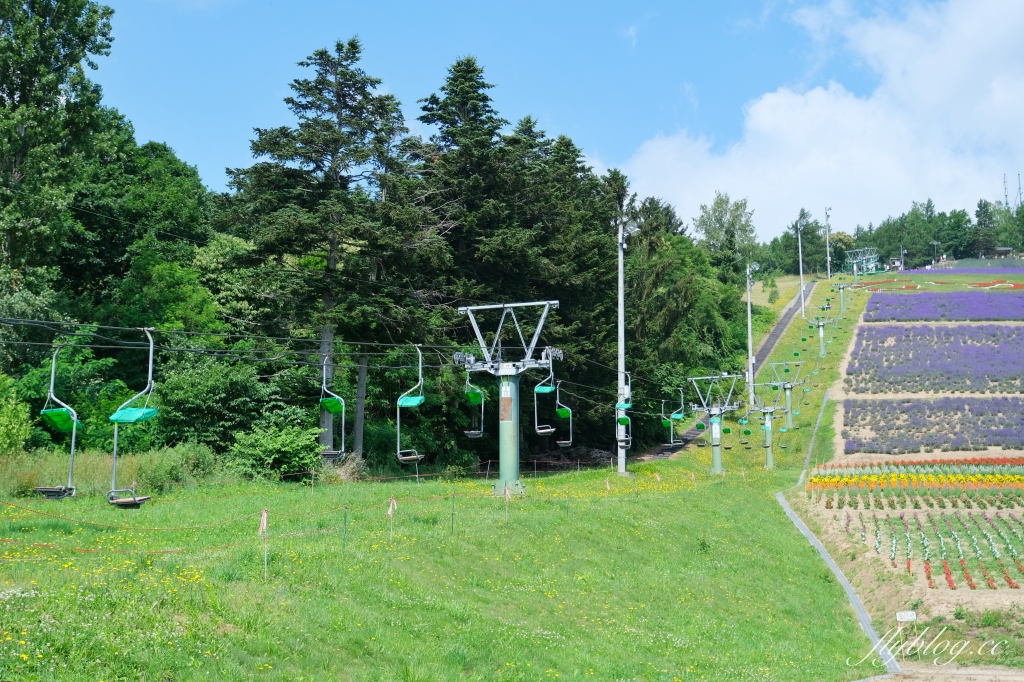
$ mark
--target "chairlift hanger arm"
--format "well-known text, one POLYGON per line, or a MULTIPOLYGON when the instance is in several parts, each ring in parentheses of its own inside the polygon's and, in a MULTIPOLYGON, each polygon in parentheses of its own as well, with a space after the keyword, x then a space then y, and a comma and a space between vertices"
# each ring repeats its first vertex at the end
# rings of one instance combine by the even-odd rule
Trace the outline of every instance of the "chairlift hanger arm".
POLYGON ((344 405, 344 399, 332 391, 327 385, 327 377, 326 366, 329 358, 325 357, 322 364, 322 395, 326 394, 341 401, 344 405))
POLYGON ((146 388, 119 406, 118 411, 125 408, 136 400, 143 396, 147 396, 147 405, 148 403, 148 397, 152 392, 154 387, 153 374, 154 342, 151 333, 155 328, 142 328, 147 337, 149 345, 148 379, 146 388))
POLYGON ((55 374, 57 357, 62 347, 59 344, 55 349, 52 358, 50 386, 47 398, 48 403, 51 400, 63 408, 68 410, 71 414, 74 422, 78 422, 77 412, 71 407, 56 397, 54 390, 55 388, 55 374))

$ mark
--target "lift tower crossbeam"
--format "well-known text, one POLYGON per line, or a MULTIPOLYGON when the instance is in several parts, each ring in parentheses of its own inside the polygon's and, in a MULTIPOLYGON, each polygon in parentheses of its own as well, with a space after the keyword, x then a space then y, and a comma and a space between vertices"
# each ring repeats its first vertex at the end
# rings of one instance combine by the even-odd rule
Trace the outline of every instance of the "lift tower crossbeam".
POLYGON ((543 327, 550 310, 559 306, 559 302, 555 300, 519 303, 460 307, 457 312, 468 316, 482 355, 482 360, 469 353, 455 353, 453 359, 457 365, 463 365, 467 372, 486 372, 496 376, 499 388, 499 478, 492 488, 495 494, 504 495, 506 489, 513 493, 525 492, 525 486, 521 483, 519 475, 519 413, 520 409, 519 388, 520 375, 527 371, 537 369, 550 370, 553 360, 562 358, 562 351, 554 348, 545 348, 538 359, 534 357, 543 327), (501 334, 507 318, 511 318, 521 344, 523 358, 513 361, 506 361, 503 355, 509 348, 501 346, 501 334), (528 344, 515 310, 536 307, 543 308, 533 334, 528 344), (489 345, 480 329, 476 313, 501 310, 501 316, 492 341, 489 345))

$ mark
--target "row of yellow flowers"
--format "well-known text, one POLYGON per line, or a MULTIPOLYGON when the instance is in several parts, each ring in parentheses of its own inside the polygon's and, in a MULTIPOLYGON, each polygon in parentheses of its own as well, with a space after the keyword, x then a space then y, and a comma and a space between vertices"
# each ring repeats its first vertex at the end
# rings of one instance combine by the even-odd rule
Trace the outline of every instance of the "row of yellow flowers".
POLYGON ((956 487, 960 488, 995 487, 1001 488, 1010 487, 1024 488, 1024 474, 920 474, 911 473, 903 474, 813 476, 809 482, 806 489, 828 490, 850 488, 872 491, 878 489, 894 488, 905 489, 956 487))

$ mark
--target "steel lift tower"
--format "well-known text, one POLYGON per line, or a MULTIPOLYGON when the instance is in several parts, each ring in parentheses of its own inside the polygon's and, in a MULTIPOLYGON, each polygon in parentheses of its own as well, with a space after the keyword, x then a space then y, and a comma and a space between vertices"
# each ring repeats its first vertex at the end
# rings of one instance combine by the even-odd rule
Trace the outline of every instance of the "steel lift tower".
POLYGON ((731 402, 736 383, 742 376, 724 373, 717 376, 693 377, 686 379, 693 384, 701 403, 699 407, 694 403, 694 411, 703 411, 710 416, 712 456, 712 468, 710 473, 719 474, 723 472, 722 461, 722 415, 726 412, 734 411, 740 408, 739 402, 731 402), (723 382, 730 382, 728 392, 723 387, 723 382))
POLYGON ((496 376, 499 388, 499 478, 492 488, 495 494, 504 496, 506 488, 513 493, 525 493, 525 487, 519 479, 519 449, 520 375, 533 369, 550 370, 554 359, 562 359, 562 352, 554 348, 545 348, 538 359, 533 357, 544 324, 551 309, 558 307, 559 301, 540 301, 535 302, 461 307, 457 311, 468 316, 483 357, 479 361, 474 355, 466 353, 455 353, 453 357, 455 364, 464 366, 467 372, 486 372, 496 376), (508 317, 513 321, 524 356, 518 360, 507 361, 503 356, 504 351, 500 342, 503 325, 508 317), (480 330, 476 315, 480 312, 501 310, 501 316, 492 341, 489 346, 480 330), (539 320, 529 343, 525 339, 520 322, 516 315, 516 309, 542 308, 539 320))

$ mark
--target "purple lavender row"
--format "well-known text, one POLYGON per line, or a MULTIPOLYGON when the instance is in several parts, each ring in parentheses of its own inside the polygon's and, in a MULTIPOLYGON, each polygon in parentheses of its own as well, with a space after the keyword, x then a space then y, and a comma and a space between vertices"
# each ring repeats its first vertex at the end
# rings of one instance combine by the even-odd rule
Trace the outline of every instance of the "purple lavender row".
POLYGON ((926 292, 915 294, 908 294, 877 292, 872 295, 867 304, 864 315, 865 322, 895 321, 962 320, 1024 320, 1024 295, 1012 292, 964 291, 946 293, 926 292))
POLYGON ((964 450, 983 450, 991 446, 1007 449, 1024 449, 1024 400, 1016 397, 995 398, 942 398, 930 400, 844 400, 844 436, 846 453, 865 452, 890 454, 941 451, 964 450))
POLYGON ((942 326, 918 325, 864 325, 859 328, 845 380, 846 386, 855 393, 924 392, 1018 393, 1024 390, 1024 327, 998 325, 942 326))

